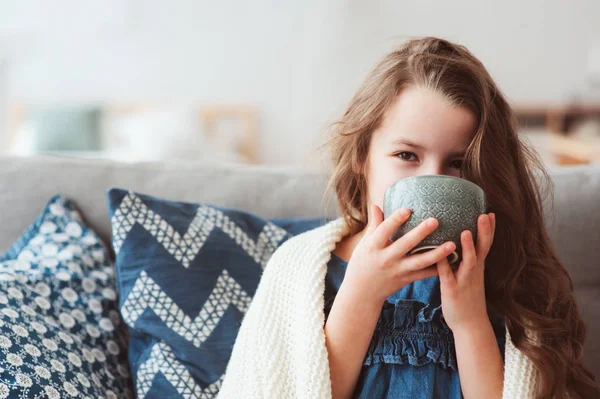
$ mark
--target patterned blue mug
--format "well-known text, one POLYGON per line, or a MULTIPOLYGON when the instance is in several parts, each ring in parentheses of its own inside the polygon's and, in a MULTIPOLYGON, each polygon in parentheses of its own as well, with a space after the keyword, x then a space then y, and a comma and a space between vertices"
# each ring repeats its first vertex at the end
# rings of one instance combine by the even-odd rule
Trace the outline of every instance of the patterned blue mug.
POLYGON ((477 238, 477 220, 480 214, 486 213, 487 206, 485 193, 481 187, 465 179, 443 175, 420 175, 402 179, 391 185, 385 192, 383 204, 384 219, 388 217, 398 208, 405 207, 411 209, 412 213, 407 221, 391 235, 390 240, 395 241, 429 217, 435 217, 439 222, 439 227, 411 250, 408 255, 424 252, 435 248, 447 241, 453 241, 456 245, 455 251, 447 257, 450 264, 454 264, 462 260, 460 234, 465 230, 471 230, 475 243, 477 238))

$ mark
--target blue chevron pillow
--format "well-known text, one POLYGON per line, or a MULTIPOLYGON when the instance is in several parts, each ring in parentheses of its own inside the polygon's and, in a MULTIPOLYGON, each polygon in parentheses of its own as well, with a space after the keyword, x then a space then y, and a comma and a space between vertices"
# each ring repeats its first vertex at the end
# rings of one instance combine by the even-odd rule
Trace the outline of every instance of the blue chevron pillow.
POLYGON ((116 273, 121 314, 130 330, 129 360, 134 380, 137 397, 208 398, 217 396, 240 324, 256 290, 263 269, 278 246, 295 234, 320 226, 328 220, 323 218, 305 219, 280 219, 266 220, 245 212, 208 205, 168 201, 119 189, 113 189, 108 192, 109 211, 112 223, 113 245, 116 256, 116 273))
POLYGON ((0 398, 133 398, 126 354, 126 333, 118 313, 113 266, 109 259, 108 250, 94 232, 84 224, 71 202, 60 196, 50 200, 41 215, 6 253, 0 256, 0 398))

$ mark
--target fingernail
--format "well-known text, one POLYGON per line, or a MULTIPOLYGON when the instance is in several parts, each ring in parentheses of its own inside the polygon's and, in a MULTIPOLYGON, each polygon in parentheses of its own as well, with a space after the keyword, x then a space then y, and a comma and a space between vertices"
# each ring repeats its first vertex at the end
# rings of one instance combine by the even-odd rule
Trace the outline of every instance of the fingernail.
POLYGON ((431 218, 427 220, 427 225, 430 227, 432 227, 436 225, 437 221, 435 218, 431 218))
POLYGON ((407 216, 409 212, 410 211, 406 208, 400 208, 398 211, 399 215, 403 217, 407 216))
POLYGON ((455 248, 455 244, 453 242, 449 242, 444 245, 444 249, 447 251, 453 251, 455 248))

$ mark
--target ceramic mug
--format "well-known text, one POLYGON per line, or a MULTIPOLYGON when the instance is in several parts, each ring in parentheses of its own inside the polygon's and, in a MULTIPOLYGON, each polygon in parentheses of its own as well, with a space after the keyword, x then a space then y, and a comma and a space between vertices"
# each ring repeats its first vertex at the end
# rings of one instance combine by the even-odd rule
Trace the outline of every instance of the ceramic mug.
POLYGON ((487 213, 486 197, 482 188, 474 183, 462 178, 443 175, 420 175, 402 179, 391 185, 385 192, 383 206, 384 218, 390 216, 396 209, 404 207, 409 208, 412 212, 408 220, 393 233, 389 240, 395 241, 429 217, 435 217, 439 222, 439 227, 411 250, 408 255, 424 252, 435 248, 448 241, 453 241, 456 245, 455 251, 448 256, 449 263, 454 264, 462 259, 460 234, 465 230, 470 230, 473 236, 474 243, 477 239, 477 220, 480 214, 487 213))

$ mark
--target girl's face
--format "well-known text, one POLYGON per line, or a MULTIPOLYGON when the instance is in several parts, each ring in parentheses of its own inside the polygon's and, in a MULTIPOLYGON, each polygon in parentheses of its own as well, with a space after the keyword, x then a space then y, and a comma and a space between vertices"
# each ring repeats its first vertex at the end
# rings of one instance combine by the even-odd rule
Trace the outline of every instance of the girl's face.
POLYGON ((369 210, 372 203, 383 209, 383 200, 386 189, 395 182, 406 177, 428 174, 448 175, 460 177, 460 169, 465 152, 475 134, 478 122, 475 114, 466 108, 452 105, 438 93, 429 89, 412 86, 402 91, 383 119, 382 124, 372 135, 367 163, 366 175, 368 187, 369 210))

